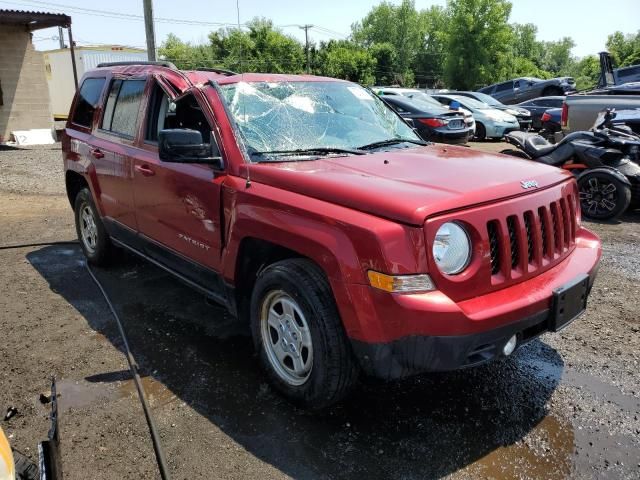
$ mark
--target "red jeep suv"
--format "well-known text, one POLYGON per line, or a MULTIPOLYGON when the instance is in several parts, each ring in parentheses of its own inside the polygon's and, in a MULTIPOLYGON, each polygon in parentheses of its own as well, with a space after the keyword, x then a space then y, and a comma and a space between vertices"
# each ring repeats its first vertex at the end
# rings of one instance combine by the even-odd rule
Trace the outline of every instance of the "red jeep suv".
POLYGON ((473 366, 507 355, 542 332, 561 330, 584 310, 602 251, 598 237, 582 227, 576 183, 568 172, 533 162, 421 141, 413 130, 369 90, 347 81, 311 76, 233 73, 224 71, 179 71, 170 64, 105 64, 85 74, 72 106, 63 141, 67 193, 75 214, 78 237, 89 263, 108 265, 112 247, 122 247, 144 258, 223 305, 239 319, 250 324, 258 357, 274 386, 292 400, 311 408, 322 408, 344 397, 361 373, 389 379, 427 371, 441 371, 473 366))

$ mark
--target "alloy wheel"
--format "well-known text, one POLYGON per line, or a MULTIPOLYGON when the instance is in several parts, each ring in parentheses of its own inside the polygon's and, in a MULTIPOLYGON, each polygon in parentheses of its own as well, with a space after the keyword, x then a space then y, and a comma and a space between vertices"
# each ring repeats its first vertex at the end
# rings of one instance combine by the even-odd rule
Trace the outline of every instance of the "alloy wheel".
POLYGON ((80 229, 82 242, 89 253, 94 253, 97 247, 98 237, 98 230, 93 212, 89 205, 86 204, 82 206, 80 213, 80 229))
POLYGON ((616 185, 604 178, 600 177, 594 176, 581 186, 580 191, 580 201, 582 210, 586 215, 599 217, 610 213, 615 210, 618 200, 618 190, 616 185))
POLYGON ((268 359, 273 369, 282 380, 293 386, 299 386, 305 383, 311 373, 313 362, 313 348, 310 328, 305 316, 296 301, 284 291, 279 290, 270 292, 264 299, 260 311, 260 321, 262 341, 268 359))

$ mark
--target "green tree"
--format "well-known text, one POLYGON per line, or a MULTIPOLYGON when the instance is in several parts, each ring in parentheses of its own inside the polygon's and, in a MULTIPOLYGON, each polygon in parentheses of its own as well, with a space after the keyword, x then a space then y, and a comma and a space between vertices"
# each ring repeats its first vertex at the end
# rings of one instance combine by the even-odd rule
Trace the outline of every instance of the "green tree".
POLYGON ((300 42, 276 29, 271 21, 263 18, 255 18, 247 24, 248 31, 242 31, 235 28, 219 30, 210 34, 209 39, 212 56, 225 67, 243 72, 300 73, 304 70, 305 55, 303 46, 300 42))
POLYGON ((529 23, 525 24, 519 24, 512 24, 513 34, 514 36, 512 42, 514 56, 528 60, 540 68, 543 52, 543 43, 537 40, 537 27, 533 24, 529 23))
POLYGON ((211 66, 213 62, 210 49, 203 45, 192 45, 191 43, 181 41, 175 34, 170 33, 158 49, 160 57, 173 63, 179 68, 184 69, 193 69, 201 67, 211 66))
POLYGON ((579 60, 574 63, 567 73, 575 79, 576 83, 576 88, 579 90, 583 90, 593 88, 598 82, 600 75, 600 65, 599 58, 594 55, 590 55, 579 60))
POLYGON ((396 76, 394 73, 394 68, 396 60, 396 53, 395 49, 391 43, 386 42, 382 43, 374 43, 368 50, 372 56, 376 60, 375 79, 375 83, 379 85, 391 85, 397 82, 396 76))
POLYGON ((550 72, 554 75, 561 75, 566 73, 572 68, 575 61, 571 54, 572 47, 575 47, 575 42, 569 37, 564 37, 557 41, 551 41, 543 42, 544 50, 542 60, 542 68, 550 72))
POLYGON ((425 10, 419 11, 419 21, 421 41, 421 45, 415 57, 413 67, 417 78, 421 84, 426 84, 430 86, 439 86, 442 80, 444 69, 444 61, 446 57, 446 33, 448 21, 447 13, 445 9, 439 6, 433 6, 425 10))
POLYGON ((640 63, 640 29, 637 33, 625 35, 621 32, 617 31, 610 35, 608 37, 606 44, 607 49, 610 53, 615 66, 618 67, 633 65, 640 63))
POLYGON ((319 74, 331 77, 340 78, 352 81, 366 85, 373 85, 375 78, 376 60, 370 52, 350 41, 346 40, 336 41, 332 40, 328 42, 322 42, 317 56, 319 65, 315 71, 319 74))
POLYGON ((510 42, 513 37, 508 21, 512 6, 507 0, 449 0, 447 7, 449 19, 446 34, 446 56, 444 68, 445 79, 450 87, 461 89, 473 89, 482 84, 487 84, 504 78, 509 70, 509 61, 512 57, 510 49, 510 42))
POLYGON ((412 67, 417 53, 422 46, 422 32, 420 26, 420 19, 413 0, 403 0, 398 6, 385 1, 376 6, 365 16, 363 20, 352 25, 352 37, 357 44, 365 48, 370 48, 377 44, 387 43, 392 45, 395 52, 392 68, 396 82, 405 85, 411 85, 413 81, 413 71, 412 67))

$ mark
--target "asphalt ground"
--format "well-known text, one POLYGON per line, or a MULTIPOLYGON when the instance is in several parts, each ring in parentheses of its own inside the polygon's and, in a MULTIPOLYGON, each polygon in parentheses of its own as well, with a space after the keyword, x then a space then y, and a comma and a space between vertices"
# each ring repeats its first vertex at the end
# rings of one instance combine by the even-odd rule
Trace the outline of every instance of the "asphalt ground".
MULTIPOLYGON (((173 479, 297 478, 310 479, 542 478, 640 478, 640 328, 638 301, 640 290, 640 213, 629 213, 616 223, 588 223, 604 240, 604 256, 587 312, 559 334, 546 334, 516 352, 511 358, 473 369, 449 373, 424 375, 393 383, 363 382, 348 400, 319 416, 293 407, 270 388, 255 359, 247 329, 193 291, 155 267, 122 252, 113 268, 95 270, 124 322, 162 438, 173 479)), ((87 272, 77 243, 0 248, 0 414, 15 406, 18 415, 0 424, 15 448, 35 460, 37 442, 47 437, 49 408, 38 400, 54 374, 59 388, 61 442, 65 479, 159 478, 146 424, 128 371, 117 326, 87 272)), ((76 239, 72 215, 64 190, 60 144, 44 147, 0 151, 0 247, 76 239)), ((471 143, 469 147, 498 152, 505 145, 498 142, 471 143)))

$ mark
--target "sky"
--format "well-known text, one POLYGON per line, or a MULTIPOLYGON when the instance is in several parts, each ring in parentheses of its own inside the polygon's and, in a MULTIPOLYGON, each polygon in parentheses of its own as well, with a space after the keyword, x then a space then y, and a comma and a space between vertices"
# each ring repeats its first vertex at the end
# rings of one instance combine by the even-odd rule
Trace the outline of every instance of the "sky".
MULTIPOLYGON (((607 36, 617 30, 632 34, 640 29, 640 0, 512 0, 511 22, 535 24, 538 28, 538 40, 556 40, 565 36, 571 36, 576 44, 572 54, 580 57, 604 50, 607 36)), ((74 38, 77 44, 114 44, 145 47, 144 24, 140 17, 143 13, 141 0, 112 0, 99 2, 94 0, 53 0, 49 1, 29 0, 0 0, 0 9, 14 9, 59 12, 71 15, 74 38), (117 18, 110 17, 108 13, 90 12, 78 9, 90 9, 136 16, 117 18)), ((305 32, 298 25, 313 24, 310 35, 312 41, 347 38, 351 24, 363 18, 380 1, 374 0, 239 0, 241 23, 258 16, 268 17, 285 32, 303 41, 305 32)), ((208 32, 221 27, 217 23, 236 24, 237 20, 236 0, 154 0, 157 46, 172 32, 184 41, 205 42, 208 32), (200 22, 207 24, 175 23, 181 20, 200 22)), ((57 29, 45 29, 34 32, 34 43, 39 50, 58 49, 57 29)), ((446 0, 415 0, 416 8, 423 9, 433 5, 445 5, 446 0)), ((401 0, 391 0, 397 4, 401 0)))

